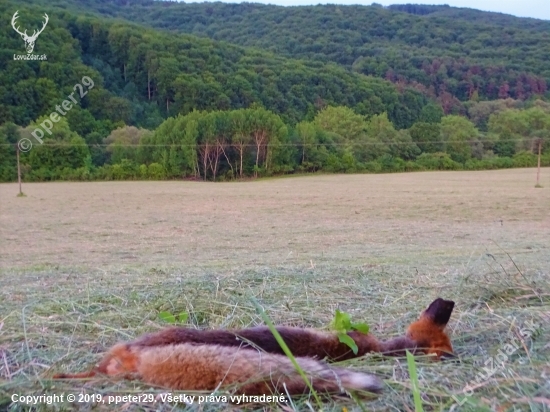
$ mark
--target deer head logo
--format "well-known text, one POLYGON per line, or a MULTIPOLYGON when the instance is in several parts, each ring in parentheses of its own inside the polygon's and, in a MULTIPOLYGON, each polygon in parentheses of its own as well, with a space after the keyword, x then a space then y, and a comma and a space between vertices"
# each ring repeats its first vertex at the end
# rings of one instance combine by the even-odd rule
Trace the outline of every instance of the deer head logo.
POLYGON ((49 20, 48 14, 44 14, 44 20, 42 28, 38 32, 34 30, 31 36, 27 35, 27 30, 21 32, 17 26, 16 28, 16 20, 19 16, 18 15, 18 11, 16 11, 12 18, 11 23, 14 30, 22 37, 25 42, 25 47, 28 54, 32 53, 34 48, 36 39, 46 26, 49 20))

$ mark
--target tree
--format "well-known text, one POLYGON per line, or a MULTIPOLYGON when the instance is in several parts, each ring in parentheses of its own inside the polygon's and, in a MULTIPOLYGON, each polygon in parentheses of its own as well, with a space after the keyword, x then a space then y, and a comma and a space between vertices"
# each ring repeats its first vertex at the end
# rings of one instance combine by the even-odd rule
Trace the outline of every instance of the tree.
POLYGON ((534 134, 541 135, 545 134, 538 131, 550 130, 550 111, 540 106, 536 106, 525 110, 509 109, 492 114, 489 119, 488 126, 489 131, 499 136, 499 139, 496 144, 495 151, 502 155, 512 156, 516 151, 526 150, 533 151, 533 136, 537 138, 534 134))
POLYGON ((231 118, 232 126, 231 125, 232 131, 231 141, 233 148, 238 152, 238 163, 236 164, 236 168, 241 179, 243 178, 243 163, 245 150, 251 142, 251 136, 250 125, 247 116, 247 111, 243 109, 232 112, 231 118))
POLYGON ((416 122, 409 130, 412 139, 423 153, 435 153, 444 151, 444 145, 441 141, 441 123, 416 122))
POLYGON ((463 163, 472 157, 472 146, 479 141, 479 132, 469 120, 463 117, 454 115, 450 115, 442 118, 441 125, 441 138, 445 143, 446 151, 455 162, 463 163))
POLYGON ((144 129, 137 128, 133 126, 126 126, 116 129, 111 132, 108 137, 105 138, 103 142, 106 146, 106 150, 110 155, 111 163, 118 163, 123 159, 127 159, 137 161, 137 148, 142 139, 152 135, 151 131, 144 129))
POLYGON ((277 143, 279 138, 286 135, 288 131, 286 127, 279 116, 263 108, 248 109, 247 116, 252 136, 252 140, 255 145, 255 159, 254 176, 257 177, 261 162, 265 163, 263 166, 266 171, 269 169, 269 161, 271 152, 270 147, 277 143))
POLYGON ((342 106, 336 107, 328 106, 317 114, 314 120, 314 124, 326 131, 334 133, 340 136, 343 140, 350 141, 357 141, 365 134, 366 122, 364 117, 354 112, 351 108, 342 106))
POLYGON ((4 182, 13 180, 17 177, 16 148, 21 137, 20 134, 20 127, 10 122, 5 122, 0 128, 0 181, 4 182))
POLYGON ((198 124, 197 120, 193 117, 189 118, 185 125, 184 136, 182 140, 182 154, 187 172, 191 172, 196 177, 200 176, 198 163, 197 150, 197 144, 199 132, 198 129, 198 124))
POLYGON ((311 151, 311 146, 315 143, 316 132, 314 124, 310 122, 302 122, 296 125, 296 130, 302 149, 301 163, 303 164, 306 160, 306 152, 311 151))
POLYGON ((518 108, 521 102, 511 99, 501 100, 475 102, 468 107, 468 116, 478 129, 486 131, 488 126, 488 122, 491 115, 511 108, 518 108))
MULTIPOLYGON (((50 134, 46 134, 43 140, 43 144, 38 144, 33 146, 32 150, 22 156, 21 162, 29 168, 28 176, 32 179, 39 180, 53 180, 65 177, 64 174, 68 171, 83 168, 90 164, 90 154, 89 149, 83 138, 69 128, 67 120, 62 116, 58 122, 54 123, 50 134)), ((33 122, 29 127, 22 131, 22 135, 28 133, 50 117, 42 117, 33 122)))
POLYGON ((372 140, 372 142, 379 142, 375 145, 376 151, 376 158, 385 154, 407 160, 413 160, 420 152, 417 146, 412 140, 411 135, 405 130, 397 131, 389 120, 386 113, 373 116, 367 124, 366 130, 367 134, 372 140))
POLYGON ((158 59, 158 68, 156 68, 155 79, 158 86, 159 96, 166 104, 166 114, 169 115, 169 109, 170 101, 174 100, 175 91, 174 86, 174 82, 180 72, 178 59, 172 57, 162 57, 158 59))

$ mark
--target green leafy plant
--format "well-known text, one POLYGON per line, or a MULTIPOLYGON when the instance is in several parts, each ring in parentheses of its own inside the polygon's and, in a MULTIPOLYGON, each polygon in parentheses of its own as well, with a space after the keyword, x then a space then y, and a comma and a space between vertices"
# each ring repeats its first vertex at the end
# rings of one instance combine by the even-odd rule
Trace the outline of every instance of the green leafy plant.
POLYGON ((333 320, 332 320, 330 325, 332 329, 336 331, 340 342, 345 344, 349 346, 352 350, 356 356, 358 352, 358 348, 355 342, 348 334, 348 332, 353 331, 357 331, 366 334, 369 332, 369 326, 365 323, 353 323, 349 314, 341 311, 337 309, 333 320))
POLYGON ((163 321, 171 324, 184 323, 186 322, 189 316, 187 312, 181 312, 180 314, 176 315, 173 314, 167 311, 163 311, 158 314, 159 318, 163 321))

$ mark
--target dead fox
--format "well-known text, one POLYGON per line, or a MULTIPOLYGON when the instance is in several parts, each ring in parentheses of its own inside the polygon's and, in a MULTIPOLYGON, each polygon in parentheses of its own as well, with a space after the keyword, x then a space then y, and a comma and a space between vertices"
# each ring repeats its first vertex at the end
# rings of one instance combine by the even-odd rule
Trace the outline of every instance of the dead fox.
MULTIPOLYGON (((268 327, 257 327, 239 330, 200 330, 174 327, 143 336, 131 342, 117 344, 110 350, 96 368, 88 372, 77 374, 57 374, 53 379, 87 378, 98 374, 129 379, 139 379, 149 384, 171 389, 212 391, 220 387, 234 386, 236 393, 255 395, 280 392, 292 395, 305 393, 309 388, 289 358, 285 355, 268 327)), ((309 329, 286 327, 277 327, 277 329, 316 391, 341 393, 351 390, 378 392, 382 390, 382 381, 375 376, 346 369, 331 367, 320 360, 338 361, 360 356, 370 352, 378 352, 391 355, 403 355, 407 349, 415 353, 433 354, 437 360, 453 353, 451 342, 444 330, 453 311, 454 302, 438 298, 423 312, 418 320, 409 326, 405 336, 381 342, 370 334, 355 332, 348 333, 358 347, 357 355, 347 345, 340 342, 336 334, 309 329)))

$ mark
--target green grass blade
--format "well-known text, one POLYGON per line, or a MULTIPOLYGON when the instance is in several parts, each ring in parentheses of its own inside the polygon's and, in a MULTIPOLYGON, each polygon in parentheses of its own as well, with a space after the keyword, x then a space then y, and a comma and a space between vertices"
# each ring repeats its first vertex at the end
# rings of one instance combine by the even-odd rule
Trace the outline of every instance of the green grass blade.
POLYGON ((406 351, 407 362, 408 366, 409 374, 412 386, 415 409, 416 412, 423 412, 423 408, 419 388, 419 383, 418 378, 414 356, 408 351, 406 351))
POLYGON ((305 372, 303 370, 298 363, 296 359, 275 327, 271 320, 253 296, 251 300, 255 307, 257 311, 260 315, 272 333, 285 354, 289 358, 291 362, 306 384, 310 390, 312 395, 321 409, 322 404, 320 399, 313 387, 305 372))

